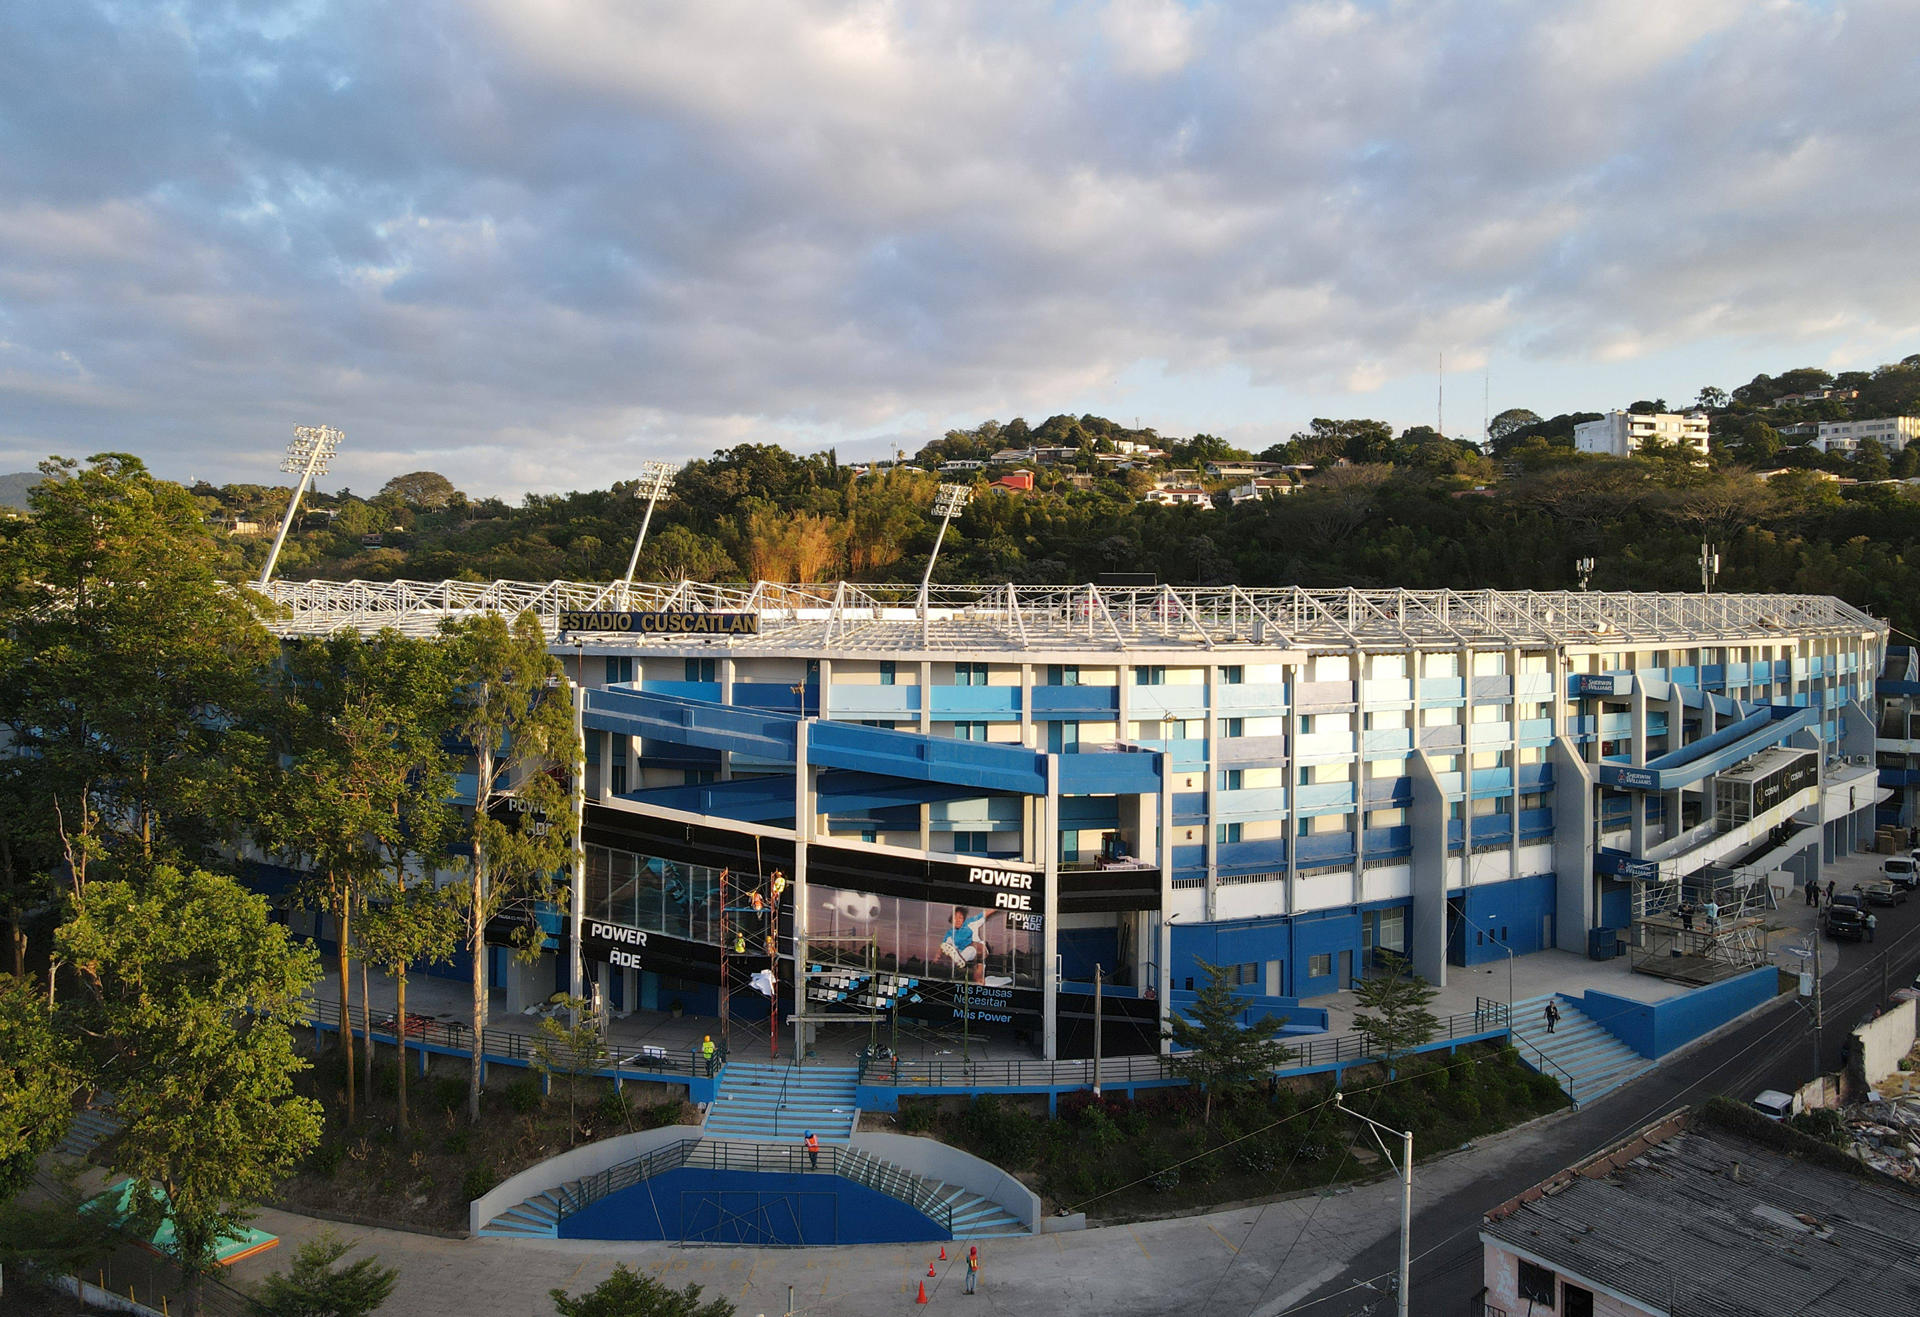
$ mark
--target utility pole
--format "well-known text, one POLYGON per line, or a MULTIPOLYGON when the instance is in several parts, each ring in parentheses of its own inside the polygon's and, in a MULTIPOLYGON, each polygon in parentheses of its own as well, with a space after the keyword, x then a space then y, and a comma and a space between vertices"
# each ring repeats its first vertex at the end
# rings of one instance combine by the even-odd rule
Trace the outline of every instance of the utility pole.
POLYGON ((1097 963, 1095 976, 1092 1089, 1093 1095, 1097 1098, 1101 1096, 1102 993, 1103 979, 1103 966, 1097 963))
POLYGON ((1397 1317, 1408 1317, 1410 1294, 1410 1243, 1412 1188, 1412 1131, 1397 1131, 1358 1112, 1344 1106, 1342 1093, 1336 1089, 1333 1101, 1337 1109, 1366 1123, 1371 1129, 1383 1152, 1391 1164, 1392 1158, 1380 1136, 1382 1132, 1402 1139, 1402 1154, 1400 1167, 1402 1183, 1402 1197, 1400 1218, 1399 1261, 1396 1306, 1397 1317))
POLYGON ((1703 592, 1710 594, 1720 569, 1720 558, 1714 547, 1709 543, 1702 541, 1699 562, 1700 566, 1703 592))
POLYGON ((256 584, 256 590, 266 591, 279 555, 296 516, 301 499, 313 479, 328 472, 331 460, 344 436, 341 432, 328 426, 312 427, 295 427, 295 440, 289 445, 281 470, 300 475, 284 518, 256 584))

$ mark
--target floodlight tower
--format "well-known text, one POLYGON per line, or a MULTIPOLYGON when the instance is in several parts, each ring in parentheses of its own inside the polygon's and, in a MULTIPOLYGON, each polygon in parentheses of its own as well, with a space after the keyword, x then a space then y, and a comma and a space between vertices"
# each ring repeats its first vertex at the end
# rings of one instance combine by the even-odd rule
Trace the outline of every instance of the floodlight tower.
POLYGON ((263 591, 267 588, 279 554, 296 516, 301 499, 314 477, 328 473, 331 461, 343 437, 341 432, 329 426, 309 427, 301 426, 294 429, 295 438, 288 448, 280 469, 300 475, 284 518, 255 587, 263 591))
POLYGON ((953 517, 963 510, 971 496, 972 486, 957 484, 941 484, 932 507, 933 514, 941 518, 941 524, 923 576, 919 597, 919 608, 924 618, 932 573, 947 529, 953 517))
POLYGON ((647 499, 647 506, 622 583, 621 602, 623 608, 628 606, 630 591, 639 556, 648 532, 652 515, 658 503, 670 491, 677 469, 676 464, 659 461, 643 462, 634 493, 634 497, 647 499))

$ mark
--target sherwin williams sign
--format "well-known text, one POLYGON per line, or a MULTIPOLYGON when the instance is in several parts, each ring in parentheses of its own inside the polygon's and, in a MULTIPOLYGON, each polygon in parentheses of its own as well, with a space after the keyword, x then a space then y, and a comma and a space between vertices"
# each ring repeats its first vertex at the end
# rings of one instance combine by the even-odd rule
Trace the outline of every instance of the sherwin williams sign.
POLYGON ((564 632, 589 632, 675 636, 715 636, 758 635, 760 616, 750 613, 653 612, 611 610, 562 610, 559 615, 559 629, 564 632))

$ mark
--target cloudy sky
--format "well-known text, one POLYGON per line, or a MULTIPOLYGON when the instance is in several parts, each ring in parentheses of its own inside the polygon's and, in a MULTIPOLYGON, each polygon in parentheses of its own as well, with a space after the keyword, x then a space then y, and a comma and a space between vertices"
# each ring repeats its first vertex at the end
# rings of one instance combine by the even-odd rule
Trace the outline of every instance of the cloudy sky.
POLYGON ((398 472, 430 466, 479 494, 605 486, 646 457, 687 458, 748 439, 874 455, 983 418, 1091 411, 1181 435, 1204 429, 1258 449, 1323 414, 1431 424, 1443 353, 1449 432, 1477 432, 1484 408, 1599 409, 1804 364, 1866 368, 1920 349, 1920 0, 1393 3, 806 3, 609 0, 22 1, 0 6, 0 470, 23 469, 48 452, 136 451, 172 478, 269 479, 293 424, 330 422, 348 434, 329 486, 370 490, 398 472))

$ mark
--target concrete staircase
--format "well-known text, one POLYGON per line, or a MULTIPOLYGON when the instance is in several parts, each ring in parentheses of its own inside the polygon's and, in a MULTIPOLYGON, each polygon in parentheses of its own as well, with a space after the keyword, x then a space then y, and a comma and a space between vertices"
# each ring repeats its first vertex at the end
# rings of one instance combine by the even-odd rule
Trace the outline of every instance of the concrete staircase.
POLYGON ((102 1143, 110 1139, 122 1129, 122 1124, 104 1110, 88 1108, 76 1111, 66 1134, 53 1151, 76 1158, 86 1158, 102 1143))
MULTIPOLYGON (((928 1180, 896 1165, 852 1150, 840 1154, 863 1163, 865 1176, 856 1175, 856 1182, 884 1181, 882 1191, 911 1202, 939 1225, 949 1223, 954 1240, 990 1238, 1028 1234, 1018 1218, 997 1202, 960 1187, 928 1180)), ((508 1238, 557 1238, 560 1218, 588 1205, 606 1184, 605 1173, 596 1173, 536 1194, 490 1220, 478 1232, 481 1236, 508 1238)), ((738 1169, 737 1153, 749 1151, 734 1141, 725 1149, 705 1140, 683 1159, 672 1161, 668 1169, 703 1166, 738 1169)), ((783 1143, 758 1149, 776 1163, 796 1159, 792 1145, 783 1143)))
POLYGON ((1514 1003, 1512 1016, 1516 1050, 1526 1065, 1559 1081, 1576 1106, 1590 1102, 1654 1067, 1654 1062, 1634 1052, 1586 1015, 1577 1003, 1562 995, 1538 997, 1514 1003), (1562 1014, 1554 1033, 1548 1034, 1543 1012, 1549 999, 1556 1002, 1562 1014))
POLYGON ((770 1143, 799 1142, 810 1129, 823 1144, 845 1142, 852 1134, 858 1113, 855 1094, 859 1071, 855 1067, 783 1066, 729 1062, 723 1067, 715 1099, 709 1106, 702 1129, 706 1137, 770 1143))

